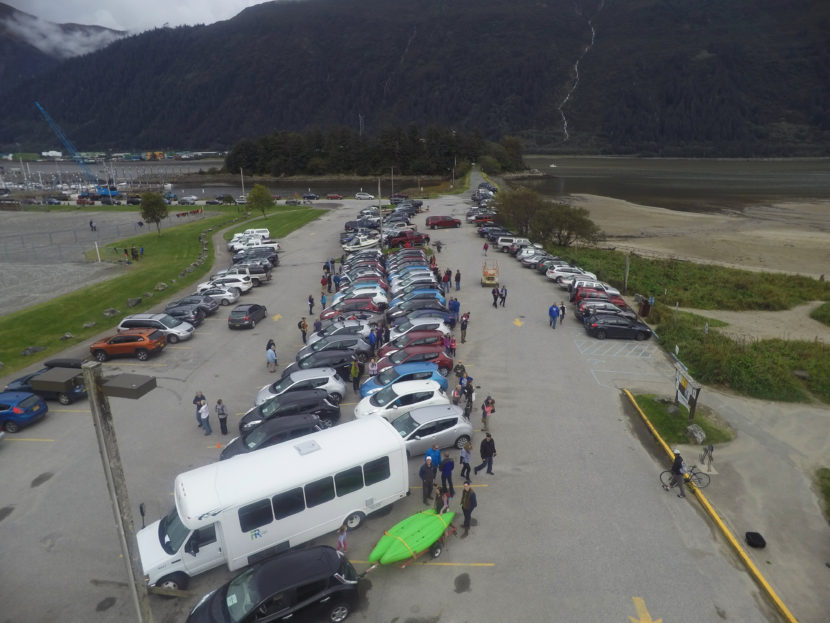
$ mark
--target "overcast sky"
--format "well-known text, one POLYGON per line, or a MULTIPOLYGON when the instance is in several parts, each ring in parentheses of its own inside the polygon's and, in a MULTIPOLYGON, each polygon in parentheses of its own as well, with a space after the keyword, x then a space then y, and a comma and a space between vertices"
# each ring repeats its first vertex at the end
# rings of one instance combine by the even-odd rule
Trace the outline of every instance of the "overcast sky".
POLYGON ((166 24, 173 26, 185 24, 208 24, 233 17, 246 7, 262 3, 265 0, 2 0, 17 9, 49 21, 59 23, 71 22, 80 24, 97 25, 115 29, 137 32, 166 24))

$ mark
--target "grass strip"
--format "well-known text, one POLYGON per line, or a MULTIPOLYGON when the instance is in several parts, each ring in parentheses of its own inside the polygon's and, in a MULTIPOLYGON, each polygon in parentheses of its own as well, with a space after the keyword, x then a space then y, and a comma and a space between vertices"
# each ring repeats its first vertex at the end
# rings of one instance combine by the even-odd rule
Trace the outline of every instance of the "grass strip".
POLYGON ((811 312, 810 317, 826 325, 830 326, 830 302, 826 302, 811 312))
MULTIPOLYGON (((638 404, 660 435, 669 445, 690 443, 684 431, 689 424, 688 417, 688 409, 681 404, 675 405, 652 394, 639 394, 634 396, 638 404), (675 406, 677 410, 673 413, 669 412, 669 406, 675 406)), ((705 444, 715 444, 729 442, 734 438, 732 431, 726 426, 718 422, 713 413, 706 407, 698 404, 695 414, 694 422, 702 428, 706 436, 705 444)))
POLYGON ((823 508, 825 517, 830 523, 830 468, 821 468, 816 471, 816 480, 823 503, 823 508))

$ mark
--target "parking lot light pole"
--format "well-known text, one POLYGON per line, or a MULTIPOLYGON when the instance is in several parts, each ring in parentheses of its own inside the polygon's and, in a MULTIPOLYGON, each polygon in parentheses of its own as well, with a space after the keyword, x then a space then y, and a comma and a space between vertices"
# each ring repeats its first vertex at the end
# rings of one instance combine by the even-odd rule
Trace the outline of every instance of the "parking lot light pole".
POLYGON ((102 364, 96 361, 83 364, 82 371, 89 398, 92 415, 109 494, 112 505, 119 541, 126 566, 129 586, 139 623, 152 623, 153 619, 138 553, 134 527, 123 469, 117 444, 111 411, 107 395, 136 398, 156 387, 155 377, 125 374, 106 380, 102 377, 102 364))

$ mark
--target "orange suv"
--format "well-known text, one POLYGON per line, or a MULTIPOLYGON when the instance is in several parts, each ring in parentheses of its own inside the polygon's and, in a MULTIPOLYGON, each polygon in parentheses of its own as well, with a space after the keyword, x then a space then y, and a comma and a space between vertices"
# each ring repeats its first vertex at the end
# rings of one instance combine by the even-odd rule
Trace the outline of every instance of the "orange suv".
POLYGON ((160 352, 166 344, 166 337, 162 332, 156 329, 143 328, 124 331, 116 335, 96 341, 90 347, 91 353, 96 360, 103 362, 111 357, 124 356, 134 356, 143 361, 147 360, 151 353, 160 352))

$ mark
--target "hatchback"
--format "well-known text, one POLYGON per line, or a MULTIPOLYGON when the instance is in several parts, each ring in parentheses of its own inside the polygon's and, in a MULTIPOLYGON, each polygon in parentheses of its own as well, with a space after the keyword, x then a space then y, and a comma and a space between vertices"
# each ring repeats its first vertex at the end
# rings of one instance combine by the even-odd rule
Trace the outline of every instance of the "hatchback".
POLYGON ((384 358, 380 359, 377 363, 379 372, 388 367, 404 363, 429 361, 436 364, 441 375, 445 377, 454 366, 453 359, 444 352, 443 346, 431 345, 426 346, 413 346, 401 349, 384 358))
POLYGON ((310 333, 307 338, 307 343, 311 344, 323 338, 335 335, 348 334, 353 334, 358 335, 364 338, 368 338, 368 334, 372 329, 372 324, 360 320, 344 320, 340 321, 334 321, 321 331, 310 333))
POLYGON ((392 340, 378 350, 377 356, 381 358, 389 356, 394 352, 403 348, 415 346, 443 346, 444 333, 436 330, 434 331, 412 331, 392 340))
POLYGON ((207 315, 213 314, 219 307, 219 303, 210 297, 196 294, 197 295, 191 295, 170 303, 166 306, 166 309, 182 305, 196 305, 207 315))
POLYGON ((375 196, 365 192, 357 192, 355 195, 355 199, 362 200, 373 200, 375 196))
POLYGON ((0 392, 0 424, 5 431, 11 433, 16 433, 22 428, 32 423, 46 415, 48 408, 43 398, 29 392, 11 391, 0 392))
POLYGON ((394 383, 413 380, 432 380, 438 382, 446 393, 448 386, 447 379, 438 372, 438 365, 428 362, 415 362, 396 365, 388 368, 368 379, 360 387, 361 397, 369 396, 394 383))
POLYGON ((436 445, 440 448, 454 447, 460 449, 472 439, 473 428, 469 419, 464 415, 464 411, 461 407, 453 405, 436 405, 417 408, 401 413, 391 420, 392 425, 405 441, 408 456, 422 455, 429 449, 436 445))
POLYGON ((372 349, 368 342, 360 336, 352 334, 352 335, 345 334, 324 338, 317 341, 312 344, 308 344, 299 350, 296 356, 296 361, 299 361, 312 353, 321 352, 329 350, 348 350, 353 351, 359 363, 365 363, 371 357, 372 349))
POLYGON ((387 311, 387 317, 391 322, 395 319, 406 315, 412 311, 417 310, 422 310, 447 311, 446 307, 440 300, 434 299, 413 299, 409 301, 401 303, 394 308, 387 311))
POLYGON ((327 350, 309 354, 300 360, 287 366, 281 374, 281 378, 287 376, 295 371, 313 368, 328 367, 334 368, 342 378, 348 378, 352 362, 357 360, 355 353, 350 350, 339 350, 327 350))
POLYGON ((239 300, 239 295, 238 291, 217 287, 213 287, 197 293, 195 294, 209 297, 221 305, 226 306, 234 303, 239 300))
POLYGON ((267 310, 264 305, 256 304, 240 304, 235 307, 228 316, 228 325, 230 329, 244 327, 253 329, 258 321, 265 319, 267 316, 267 310))
POLYGON ((409 318, 392 327, 390 331, 390 341, 404 334, 414 330, 435 330, 440 331, 445 334, 449 334, 450 330, 448 324, 442 319, 436 317, 428 316, 429 317, 409 318))
POLYGON ((239 425, 240 434, 245 434, 270 419, 292 415, 307 414, 312 414, 319 417, 323 426, 327 428, 335 424, 340 418, 340 407, 328 400, 327 391, 320 389, 312 389, 285 393, 271 398, 249 410, 240 420, 239 425))
POLYGON ((323 425, 317 415, 307 414, 293 416, 287 416, 269 420, 245 434, 234 438, 223 448, 220 454, 220 460, 226 459, 297 438, 323 429, 323 425))
POLYGON ((327 320, 336 318, 341 316, 346 317, 356 314, 376 316, 382 313, 380 308, 369 298, 361 299, 356 298, 352 299, 344 299, 336 304, 323 310, 320 315, 320 320, 327 320))
POLYGON ((295 371, 260 389, 255 400, 255 405, 260 405, 275 396, 289 392, 316 389, 322 389, 326 391, 330 402, 339 405, 346 391, 346 383, 333 367, 320 367, 295 371))
POLYGON ((355 417, 359 418, 378 415, 390 420, 396 418, 402 408, 422 407, 437 404, 449 404, 449 398, 439 384, 432 380, 418 381, 408 381, 392 384, 380 391, 360 400, 354 409, 355 417))
POLYGON ((165 308, 165 312, 174 318, 190 324, 194 327, 201 325, 206 315, 198 305, 177 305, 179 306, 167 307, 165 308))

